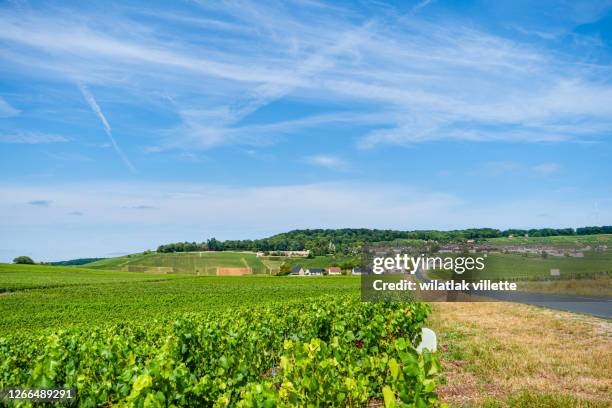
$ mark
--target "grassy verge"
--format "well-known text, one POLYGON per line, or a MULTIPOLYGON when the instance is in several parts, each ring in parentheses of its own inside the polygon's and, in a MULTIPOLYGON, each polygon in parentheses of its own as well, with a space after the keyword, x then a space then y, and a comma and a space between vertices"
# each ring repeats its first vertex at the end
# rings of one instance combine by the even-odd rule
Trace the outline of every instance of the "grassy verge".
POLYGON ((518 304, 492 302, 488 303, 435 303, 430 325, 439 334, 443 365, 445 369, 441 394, 451 407, 608 407, 612 402, 612 340, 612 323, 605 320, 518 304))

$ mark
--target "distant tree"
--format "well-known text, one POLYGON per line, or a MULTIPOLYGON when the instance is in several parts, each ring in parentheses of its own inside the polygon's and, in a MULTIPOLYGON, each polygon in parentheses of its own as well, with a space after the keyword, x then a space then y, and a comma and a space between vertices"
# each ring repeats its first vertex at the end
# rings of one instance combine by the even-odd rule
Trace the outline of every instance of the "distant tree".
POLYGON ((342 270, 350 270, 353 268, 360 267, 362 262, 360 259, 350 259, 343 262, 339 265, 342 270))
POLYGON ((18 256, 12 261, 16 264, 34 264, 34 262, 30 257, 26 256, 18 256))
POLYGON ((501 230, 490 228, 478 228, 446 231, 426 230, 405 231, 356 228, 332 229, 317 229, 295 230, 256 240, 232 240, 220 241, 213 238, 200 243, 192 242, 182 242, 160 245, 156 251, 161 252, 216 251, 232 250, 247 251, 266 251, 270 253, 277 251, 293 251, 310 250, 311 256, 322 256, 330 254, 358 255, 364 245, 405 240, 415 240, 434 241, 438 243, 455 242, 464 242, 469 239, 478 242, 485 239, 511 236, 516 237, 528 236, 535 237, 585 235, 612 233, 612 226, 588 226, 580 228, 547 228, 526 230, 522 229, 515 229, 501 230))
POLYGON ((49 264, 59 266, 74 266, 83 265, 101 260, 106 258, 77 258, 79 259, 75 259, 64 261, 49 262, 49 264))
POLYGON ((224 249, 223 243, 220 241, 219 241, 213 237, 214 238, 209 239, 207 242, 208 249, 211 251, 223 251, 224 249))
POLYGON ((287 262, 283 262, 280 266, 278 275, 282 275, 280 276, 286 275, 290 273, 292 269, 292 265, 291 264, 287 262))

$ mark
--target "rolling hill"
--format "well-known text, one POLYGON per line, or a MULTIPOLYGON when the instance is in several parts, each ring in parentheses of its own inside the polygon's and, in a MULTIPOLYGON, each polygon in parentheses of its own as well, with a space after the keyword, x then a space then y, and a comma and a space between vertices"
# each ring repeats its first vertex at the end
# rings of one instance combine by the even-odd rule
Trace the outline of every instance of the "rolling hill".
POLYGON ((241 269, 250 269, 252 274, 265 274, 270 273, 270 269, 253 253, 224 251, 226 252, 198 252, 176 253, 141 253, 106 259, 87 264, 86 268, 119 270, 135 272, 183 273, 205 275, 217 275, 217 268, 230 271, 241 269))

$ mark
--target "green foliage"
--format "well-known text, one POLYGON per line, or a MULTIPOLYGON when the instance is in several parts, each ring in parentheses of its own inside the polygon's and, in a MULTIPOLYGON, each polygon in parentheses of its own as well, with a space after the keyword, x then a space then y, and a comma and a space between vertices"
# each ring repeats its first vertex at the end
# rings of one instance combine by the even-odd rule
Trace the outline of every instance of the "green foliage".
MULTIPOLYGON (((42 289, 72 287, 83 285, 92 289, 96 287, 103 288, 102 284, 121 284, 139 281, 155 281, 180 278, 180 275, 165 275, 143 274, 115 271, 103 271, 77 267, 42 265, 32 265, 18 264, 14 265, 0 264, 0 292, 17 291, 28 289, 42 289)), ((36 296, 40 299, 41 293, 37 292, 30 295, 36 296)))
POLYGON ((287 275, 291 272, 292 268, 292 266, 290 263, 286 262, 282 262, 279 268, 279 271, 278 275, 281 276, 287 275))
POLYGON ((158 248, 158 252, 219 251, 227 250, 250 251, 269 251, 310 250, 313 255, 318 256, 333 254, 355 255, 359 253, 362 245, 374 243, 413 240, 458 241, 472 239, 485 239, 515 236, 523 236, 527 234, 532 237, 573 236, 579 235, 608 234, 612 233, 612 226, 574 228, 515 229, 501 230, 490 228, 477 228, 461 230, 442 231, 430 230, 405 231, 358 228, 330 229, 316 229, 296 230, 275 235, 271 237, 257 240, 235 240, 219 241, 213 238, 201 243, 186 242, 162 245, 158 248))
POLYGON ((79 259, 74 259, 65 261, 49 262, 50 265, 61 266, 78 266, 88 264, 93 262, 100 261, 105 259, 107 258, 77 258, 79 259))
POLYGON ((270 304, 257 308, 244 308, 222 313, 184 315, 171 323, 154 325, 120 324, 104 328, 61 331, 49 335, 0 338, 0 387, 61 387, 76 388, 80 406, 91 407, 102 405, 147 407, 166 406, 237 406, 241 407, 280 406, 364 406, 373 401, 385 401, 387 406, 420 407, 437 405, 435 378, 439 368, 438 356, 428 353, 418 354, 414 348, 429 310, 428 306, 418 303, 364 303, 356 295, 323 297, 313 302, 289 302, 270 304))
POLYGON ((46 333, 58 329, 99 327, 120 322, 146 322, 156 326, 155 320, 172 320, 188 312, 208 313, 222 311, 241 306, 255 307, 275 302, 296 300, 311 301, 326 295, 359 295, 359 277, 333 277, 298 279, 291 277, 251 276, 235 277, 222 277, 106 271, 73 267, 61 267, 34 265, 0 265, 0 291, 12 291, 10 295, 0 296, 0 336, 13 333, 18 326, 18 333, 46 333))
POLYGON ((26 256, 19 256, 13 259, 13 263, 18 264, 33 264, 35 263, 30 257, 26 256))

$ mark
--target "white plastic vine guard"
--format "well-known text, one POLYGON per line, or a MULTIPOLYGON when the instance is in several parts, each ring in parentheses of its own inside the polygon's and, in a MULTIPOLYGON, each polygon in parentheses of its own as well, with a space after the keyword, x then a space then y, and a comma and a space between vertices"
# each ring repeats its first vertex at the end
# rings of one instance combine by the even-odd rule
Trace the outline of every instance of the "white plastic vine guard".
POLYGON ((422 328, 421 342, 416 348, 417 352, 422 353, 424 349, 428 349, 431 352, 435 352, 437 349, 437 337, 434 331, 428 328, 422 328))

